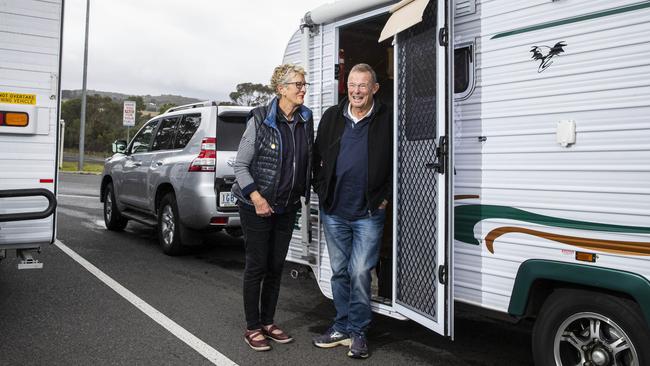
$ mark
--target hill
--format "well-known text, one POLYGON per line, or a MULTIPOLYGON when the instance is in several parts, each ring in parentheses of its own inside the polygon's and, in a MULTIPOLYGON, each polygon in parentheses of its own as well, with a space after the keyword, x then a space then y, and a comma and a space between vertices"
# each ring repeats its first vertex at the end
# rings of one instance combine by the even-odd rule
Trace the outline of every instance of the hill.
MULTIPOLYGON (((160 106, 169 103, 176 105, 181 105, 194 103, 203 101, 202 99, 173 95, 161 95, 157 96, 145 95, 141 97, 147 105, 146 109, 152 111, 157 111, 160 106)), ((132 95, 113 92, 109 92, 92 90, 88 90, 86 95, 97 95, 106 96, 116 101, 121 102, 128 99, 132 95)), ((62 90, 62 99, 65 100, 80 98, 82 91, 80 90, 62 90)))

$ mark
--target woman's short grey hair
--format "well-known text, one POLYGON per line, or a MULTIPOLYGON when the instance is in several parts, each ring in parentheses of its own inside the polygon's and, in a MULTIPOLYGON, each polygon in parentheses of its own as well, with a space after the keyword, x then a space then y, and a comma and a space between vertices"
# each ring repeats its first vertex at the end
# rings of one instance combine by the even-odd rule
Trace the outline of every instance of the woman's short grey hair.
POLYGON ((283 64, 276 67, 271 78, 270 85, 278 97, 281 97, 278 93, 278 86, 290 82, 293 74, 298 74, 304 77, 306 73, 303 67, 293 64, 283 64))
POLYGON ((351 68, 350 73, 355 72, 367 72, 371 74, 373 83, 377 83, 377 77, 376 73, 373 68, 369 65, 365 63, 360 63, 355 65, 351 68))

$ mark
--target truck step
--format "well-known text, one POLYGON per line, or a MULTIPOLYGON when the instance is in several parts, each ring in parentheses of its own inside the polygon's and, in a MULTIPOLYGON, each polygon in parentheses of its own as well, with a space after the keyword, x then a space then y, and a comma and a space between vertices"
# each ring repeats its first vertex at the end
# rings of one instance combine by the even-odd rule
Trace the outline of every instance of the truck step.
POLYGON ((122 212, 121 211, 121 215, 131 220, 133 220, 149 226, 156 226, 157 224, 157 220, 153 217, 147 214, 136 211, 134 210, 128 209, 122 212))

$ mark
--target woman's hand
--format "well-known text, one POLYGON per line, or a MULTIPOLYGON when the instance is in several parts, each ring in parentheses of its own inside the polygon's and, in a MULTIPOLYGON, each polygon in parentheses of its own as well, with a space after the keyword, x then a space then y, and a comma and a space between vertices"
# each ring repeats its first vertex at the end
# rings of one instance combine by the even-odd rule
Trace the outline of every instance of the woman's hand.
POLYGON ((251 200, 255 207, 256 214, 261 217, 269 217, 274 211, 263 196, 256 191, 255 191, 250 194, 251 200))

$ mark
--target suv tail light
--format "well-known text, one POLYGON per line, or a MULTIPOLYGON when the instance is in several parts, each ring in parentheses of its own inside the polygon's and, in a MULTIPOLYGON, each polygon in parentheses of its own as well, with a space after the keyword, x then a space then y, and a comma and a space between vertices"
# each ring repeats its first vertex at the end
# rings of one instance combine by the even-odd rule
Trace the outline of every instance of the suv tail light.
POLYGON ((212 137, 208 138, 203 138, 201 144, 201 150, 199 154, 191 163, 189 169, 190 172, 215 172, 216 156, 216 138, 212 137))

